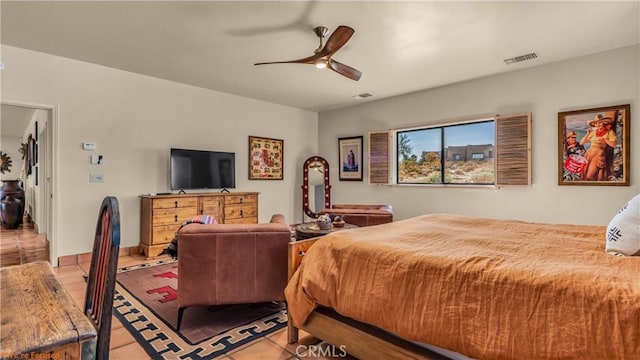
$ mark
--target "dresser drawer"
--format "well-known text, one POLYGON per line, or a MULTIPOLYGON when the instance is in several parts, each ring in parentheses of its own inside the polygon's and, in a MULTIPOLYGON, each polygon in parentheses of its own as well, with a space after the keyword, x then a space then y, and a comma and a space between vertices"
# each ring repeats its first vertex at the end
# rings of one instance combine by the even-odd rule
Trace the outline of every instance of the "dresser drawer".
POLYGON ((257 208, 256 203, 252 205, 225 205, 224 209, 225 215, 225 223, 228 223, 230 219, 240 218, 257 217, 257 208))
POLYGON ((154 199, 152 203, 153 209, 161 209, 176 208, 193 207, 197 207, 198 201, 198 197, 173 197, 175 198, 159 199, 154 199))
POLYGON ((167 244, 174 238, 176 232, 179 228, 182 223, 175 225, 154 226, 152 230, 152 239, 150 245, 154 245, 167 244))
POLYGON ((220 197, 203 197, 200 201, 200 205, 199 207, 201 215, 213 215, 220 224, 222 221, 222 215, 223 199, 220 197))
POLYGON ((197 215, 198 215, 197 207, 184 207, 186 208, 166 209, 154 209, 152 222, 154 226, 161 225, 179 225, 197 215))
POLYGON ((258 203, 257 202, 257 194, 246 194, 242 195, 229 195, 225 196, 225 205, 232 204, 258 203))

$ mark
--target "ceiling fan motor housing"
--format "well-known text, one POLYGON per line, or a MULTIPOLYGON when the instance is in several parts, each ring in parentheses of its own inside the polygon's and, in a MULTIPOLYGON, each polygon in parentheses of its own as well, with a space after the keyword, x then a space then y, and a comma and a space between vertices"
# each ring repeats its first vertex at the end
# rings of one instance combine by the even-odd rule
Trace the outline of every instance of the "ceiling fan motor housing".
POLYGON ((328 28, 324 26, 319 26, 314 28, 314 31, 317 36, 321 38, 324 38, 328 32, 328 28))

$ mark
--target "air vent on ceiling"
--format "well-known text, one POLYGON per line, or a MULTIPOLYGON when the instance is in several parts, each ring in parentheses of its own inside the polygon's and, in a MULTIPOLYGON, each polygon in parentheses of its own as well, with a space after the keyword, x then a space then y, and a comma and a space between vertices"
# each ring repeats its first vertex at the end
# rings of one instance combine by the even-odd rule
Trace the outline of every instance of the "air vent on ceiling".
POLYGON ((358 98, 362 99, 373 96, 372 94, 368 93, 361 93, 363 94, 359 94, 352 97, 357 98, 358 98))
POLYGON ((538 57, 538 55, 534 52, 532 53, 531 53, 515 57, 506 59, 504 61, 507 65, 516 63, 520 62, 534 59, 538 57))

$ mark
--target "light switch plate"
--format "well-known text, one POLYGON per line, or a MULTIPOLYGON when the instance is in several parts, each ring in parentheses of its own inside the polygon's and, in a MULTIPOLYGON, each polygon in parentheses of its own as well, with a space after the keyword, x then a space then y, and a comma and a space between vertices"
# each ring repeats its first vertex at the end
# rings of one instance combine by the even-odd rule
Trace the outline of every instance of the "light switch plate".
POLYGON ((101 155, 91 155, 91 161, 90 159, 91 164, 98 165, 100 165, 104 163, 104 157, 101 155))
POLYGON ((90 182, 93 183, 100 183, 104 182, 104 174, 100 173, 91 173, 90 176, 90 182))
POLYGON ((83 150, 86 150, 91 151, 96 149, 96 145, 95 143, 83 142, 83 150))

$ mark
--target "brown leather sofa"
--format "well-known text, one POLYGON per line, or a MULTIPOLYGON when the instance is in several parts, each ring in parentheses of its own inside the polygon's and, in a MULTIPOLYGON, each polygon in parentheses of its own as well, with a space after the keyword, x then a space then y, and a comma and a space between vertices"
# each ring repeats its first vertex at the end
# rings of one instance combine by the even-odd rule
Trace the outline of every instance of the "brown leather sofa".
POLYGON ((254 303, 284 300, 284 291, 287 281, 287 248, 291 238, 291 230, 284 215, 277 214, 272 216, 270 223, 262 224, 215 224, 211 225, 191 224, 182 228, 178 235, 179 250, 178 255, 178 302, 179 310, 177 328, 179 330, 184 311, 187 307, 229 304, 254 303))
POLYGON ((392 205, 373 205, 351 204, 333 204, 330 209, 323 209, 322 214, 329 214, 332 218, 337 215, 342 216, 345 222, 360 226, 361 227, 388 223, 393 221, 392 205))

